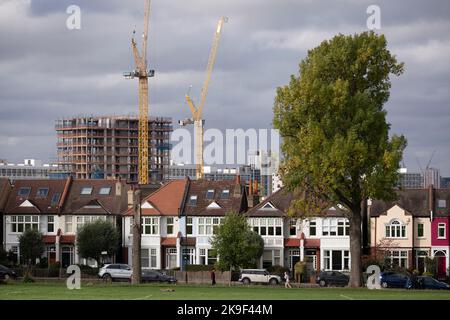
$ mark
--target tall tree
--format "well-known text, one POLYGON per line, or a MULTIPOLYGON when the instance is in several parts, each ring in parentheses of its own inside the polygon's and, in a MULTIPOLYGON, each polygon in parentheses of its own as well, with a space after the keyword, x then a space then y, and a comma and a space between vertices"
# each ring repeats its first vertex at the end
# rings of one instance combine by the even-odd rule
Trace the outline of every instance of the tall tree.
POLYGON ((85 224, 77 231, 77 246, 79 255, 84 258, 90 258, 96 260, 99 267, 100 267, 102 252, 106 252, 110 255, 116 252, 120 238, 119 233, 114 225, 110 221, 97 220, 93 222, 85 224))
POLYGON ((217 251, 219 258, 217 263, 217 267, 222 270, 230 270, 240 267, 245 267, 251 264, 261 257, 264 247, 264 242, 260 235, 251 230, 244 215, 231 211, 227 213, 227 214, 224 220, 213 237, 211 241, 212 248, 217 251))
POLYGON ((42 238, 42 234, 37 230, 33 229, 29 229, 22 233, 19 237, 19 242, 20 254, 22 259, 22 263, 26 263, 29 266, 36 264, 36 259, 40 258, 44 251, 44 244, 42 238))
POLYGON ((398 179, 398 169, 407 140, 402 136, 389 136, 390 125, 386 120, 386 112, 383 107, 388 100, 391 86, 390 74, 399 75, 403 73, 403 63, 399 63, 387 48, 387 42, 384 35, 378 35, 370 31, 349 36, 340 34, 309 51, 306 58, 301 61, 299 77, 292 75, 289 85, 278 87, 274 105, 274 124, 283 138, 282 149, 284 156, 281 172, 283 182, 291 190, 302 190, 303 196, 294 201, 292 205, 293 211, 315 212, 322 209, 322 204, 340 204, 346 207, 350 224, 350 237, 351 271, 349 285, 353 287, 361 286, 362 271, 361 262, 361 206, 368 197, 386 200, 396 197, 393 190, 398 179))

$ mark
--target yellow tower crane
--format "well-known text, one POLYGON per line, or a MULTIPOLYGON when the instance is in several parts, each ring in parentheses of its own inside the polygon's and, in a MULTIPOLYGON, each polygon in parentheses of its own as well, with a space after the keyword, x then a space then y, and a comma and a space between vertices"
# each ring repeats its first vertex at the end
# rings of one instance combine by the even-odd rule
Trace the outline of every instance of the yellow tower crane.
POLYGON ((150 10, 150 0, 145 0, 144 22, 144 26, 141 55, 139 53, 136 42, 133 35, 131 42, 135 64, 135 70, 131 72, 125 72, 124 74, 125 78, 130 79, 137 77, 139 81, 138 101, 139 107, 139 122, 138 145, 138 180, 139 184, 148 184, 148 104, 148 78, 154 76, 154 70, 147 70, 147 44, 150 10))
POLYGON ((206 76, 201 93, 199 106, 196 108, 188 93, 185 98, 193 117, 179 121, 180 125, 194 124, 195 161, 196 165, 196 178, 200 180, 203 176, 203 132, 204 120, 202 119, 202 115, 208 90, 208 88, 216 57, 217 50, 221 34, 223 24, 227 22, 229 18, 223 17, 219 19, 214 36, 206 70, 206 76))

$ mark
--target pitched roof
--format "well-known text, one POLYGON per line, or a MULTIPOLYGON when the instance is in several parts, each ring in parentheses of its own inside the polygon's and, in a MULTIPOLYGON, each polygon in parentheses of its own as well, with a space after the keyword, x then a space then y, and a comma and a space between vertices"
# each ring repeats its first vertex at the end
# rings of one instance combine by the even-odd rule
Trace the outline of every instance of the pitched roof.
POLYGON ((124 181, 118 180, 90 179, 92 180, 73 180, 68 191, 68 194, 61 213, 68 215, 70 214, 103 215, 114 215, 121 214, 127 207, 127 192, 130 187, 124 181), (82 194, 84 187, 86 192, 82 194), (90 194, 88 188, 92 188, 90 194), (103 193, 100 192, 102 189, 103 193))
MULTIPOLYGON (((141 202, 141 207, 142 215, 169 216, 178 216, 182 205, 188 181, 184 179, 180 180, 173 180, 168 182, 146 197, 141 202)), ((125 215, 133 215, 133 209, 131 208, 126 211, 125 215)))
POLYGON ((247 200, 245 188, 234 180, 214 181, 201 179, 199 180, 193 180, 188 182, 188 189, 183 210, 184 214, 192 216, 223 216, 228 212, 232 210, 239 213, 247 210, 247 200), (188 202, 192 196, 197 196, 195 204, 188 202), (208 190, 214 190, 214 193, 208 199, 207 196, 208 190), (224 190, 228 190, 228 197, 224 198, 222 194, 224 190), (216 204, 211 205, 214 201, 216 204))
POLYGON ((0 212, 2 212, 3 211, 8 199, 9 193, 12 187, 11 188, 10 180, 7 178, 0 178, 0 212))
POLYGON ((401 190, 396 190, 397 199, 393 201, 372 200, 372 204, 370 207, 370 217, 376 217, 382 214, 386 214, 389 209, 396 205, 397 205, 414 216, 423 217, 430 217, 430 208, 432 208, 435 216, 446 215, 450 215, 450 189, 403 189, 401 190), (446 206, 442 208, 438 208, 438 199, 446 200, 446 206))
MULTIPOLYGON (((251 209, 246 213, 247 216, 254 217, 282 217, 286 216, 292 201, 299 197, 293 192, 289 192, 286 188, 282 188, 271 195, 251 209)), ((341 209, 337 206, 334 206, 322 211, 321 215, 333 217, 332 216, 340 217, 345 215, 345 210, 341 209)), ((298 216, 307 216, 307 214, 299 213, 298 216)))
POLYGON ((51 213, 55 214, 59 212, 59 201, 52 203, 52 200, 55 194, 59 194, 60 198, 63 193, 66 182, 66 180, 51 180, 48 179, 44 180, 16 180, 12 190, 9 195, 7 203, 5 207, 5 213, 10 214, 46 214, 51 213), (22 188, 30 188, 30 193, 26 196, 19 195, 19 190, 22 188), (46 188, 48 191, 46 196, 39 196, 37 193, 39 188, 46 188), (34 206, 20 206, 26 199, 34 206))

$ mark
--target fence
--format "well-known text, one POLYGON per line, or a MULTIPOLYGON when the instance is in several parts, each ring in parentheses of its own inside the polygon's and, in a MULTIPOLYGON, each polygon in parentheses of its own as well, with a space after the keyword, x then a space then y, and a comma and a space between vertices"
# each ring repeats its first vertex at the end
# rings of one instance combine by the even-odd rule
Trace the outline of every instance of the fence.
MULTIPOLYGON (((187 277, 187 282, 193 284, 211 284, 211 271, 186 271, 188 272, 180 271, 174 271, 173 276, 177 279, 179 283, 185 283, 187 277)), ((228 284, 230 280, 230 274, 229 270, 224 272, 215 272, 215 279, 217 284, 228 284)))

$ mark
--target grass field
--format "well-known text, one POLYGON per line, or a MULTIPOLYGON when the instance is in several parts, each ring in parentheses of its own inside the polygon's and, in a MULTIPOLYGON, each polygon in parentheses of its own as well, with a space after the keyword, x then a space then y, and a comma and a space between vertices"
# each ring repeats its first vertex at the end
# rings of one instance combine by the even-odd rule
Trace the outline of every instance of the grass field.
POLYGON ((379 290, 340 288, 300 288, 286 289, 282 287, 254 286, 247 287, 239 286, 232 287, 224 286, 211 287, 207 286, 183 285, 165 285, 147 284, 134 287, 128 284, 115 283, 111 284, 83 284, 80 290, 68 290, 64 283, 32 283, 26 284, 18 282, 12 282, 0 285, 0 300, 22 299, 26 300, 35 299, 56 300, 75 299, 80 300, 89 299, 108 300, 112 299, 159 300, 165 299, 182 300, 221 300, 225 299, 236 300, 251 300, 255 299, 268 300, 359 300, 363 299, 378 300, 394 299, 409 300, 413 299, 438 300, 450 300, 450 291, 410 290, 385 289, 379 290), (174 292, 164 292, 163 289, 173 288, 174 292))

